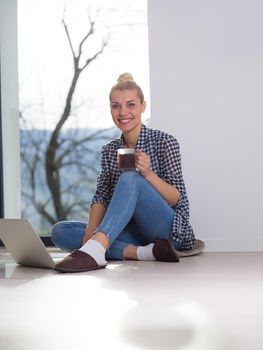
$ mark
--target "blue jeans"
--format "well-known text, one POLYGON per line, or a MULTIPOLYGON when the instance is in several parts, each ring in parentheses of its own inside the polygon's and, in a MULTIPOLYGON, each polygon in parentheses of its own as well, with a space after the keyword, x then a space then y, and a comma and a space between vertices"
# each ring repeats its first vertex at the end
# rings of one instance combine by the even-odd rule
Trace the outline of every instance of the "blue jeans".
MULTIPOLYGON (((123 250, 130 244, 138 246, 145 245, 155 242, 156 238, 170 239, 174 211, 163 198, 144 177, 135 171, 126 171, 120 176, 110 203, 107 209, 104 217, 96 232, 104 232, 107 236, 110 242, 110 246, 106 253, 106 259, 123 260, 123 250)), ((70 251, 81 247, 84 234, 87 223, 78 221, 62 221, 54 225, 52 232, 52 239, 55 245, 63 249, 70 251)), ((179 245, 174 248, 180 249, 179 245)))

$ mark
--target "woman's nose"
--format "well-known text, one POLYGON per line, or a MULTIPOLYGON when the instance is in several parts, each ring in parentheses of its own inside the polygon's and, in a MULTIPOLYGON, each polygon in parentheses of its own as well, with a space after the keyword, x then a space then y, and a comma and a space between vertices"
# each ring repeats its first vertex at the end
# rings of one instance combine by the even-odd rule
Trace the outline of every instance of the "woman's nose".
POLYGON ((124 116, 127 114, 127 108, 125 106, 121 106, 120 109, 120 113, 123 117, 124 116))

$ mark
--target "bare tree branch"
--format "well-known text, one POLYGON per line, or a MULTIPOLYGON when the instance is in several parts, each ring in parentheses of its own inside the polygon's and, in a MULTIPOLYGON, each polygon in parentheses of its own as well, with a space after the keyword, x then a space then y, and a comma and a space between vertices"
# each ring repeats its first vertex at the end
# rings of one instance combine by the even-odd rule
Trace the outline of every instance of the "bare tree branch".
POLYGON ((107 42, 103 41, 101 47, 101 49, 90 58, 87 59, 86 62, 80 70, 82 71, 93 61, 100 55, 102 54, 107 45, 107 42))
POLYGON ((86 41, 94 32, 94 28, 95 22, 91 20, 90 14, 89 16, 90 28, 87 34, 84 36, 79 45, 78 56, 80 57, 82 53, 82 49, 83 45, 86 41))
POLYGON ((63 208, 62 198, 61 194, 60 175, 60 163, 57 162, 56 157, 59 147, 59 138, 61 130, 63 126, 69 117, 71 112, 71 106, 73 97, 80 75, 89 64, 93 61, 101 54, 102 54, 107 43, 103 42, 100 50, 95 53, 92 57, 87 59, 86 62, 82 68, 79 67, 80 60, 83 53, 82 48, 87 39, 94 34, 94 23, 89 16, 90 22, 90 28, 87 34, 83 38, 80 42, 79 47, 79 52, 78 56, 75 55, 73 47, 67 25, 63 18, 63 23, 64 27, 74 59, 74 72, 72 80, 66 99, 64 110, 50 138, 50 141, 46 151, 45 158, 45 163, 47 183, 52 196, 54 206, 57 217, 61 220, 66 220, 66 214, 63 208))
MULTIPOLYGON (((100 135, 100 134, 110 130, 111 128, 107 129, 105 129, 99 130, 92 134, 86 137, 76 141, 77 140, 73 140, 72 142, 72 146, 71 148, 69 147, 63 152, 57 160, 58 163, 61 167, 62 163, 62 162, 65 157, 66 156, 73 152, 75 152, 77 147, 82 144, 90 141, 96 139, 94 138, 98 139, 97 136, 100 135)), ((108 139, 107 137, 104 138, 108 139)))

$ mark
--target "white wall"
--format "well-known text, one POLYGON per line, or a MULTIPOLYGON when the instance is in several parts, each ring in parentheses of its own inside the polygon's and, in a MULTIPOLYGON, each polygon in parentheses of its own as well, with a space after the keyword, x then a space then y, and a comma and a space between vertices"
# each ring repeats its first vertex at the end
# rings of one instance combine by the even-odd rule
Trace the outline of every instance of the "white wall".
POLYGON ((190 201, 191 221, 197 236, 206 241, 208 251, 263 251, 263 38, 263 2, 259 0, 148 0, 152 126, 172 133, 180 141, 184 176, 190 201))
POLYGON ((6 218, 21 217, 20 184, 20 155, 19 150, 20 144, 19 140, 18 105, 18 83, 17 60, 17 8, 16 0, 0 0, 0 53, 1 75, 1 96, 2 110, 3 152, 4 204, 4 215, 6 218))

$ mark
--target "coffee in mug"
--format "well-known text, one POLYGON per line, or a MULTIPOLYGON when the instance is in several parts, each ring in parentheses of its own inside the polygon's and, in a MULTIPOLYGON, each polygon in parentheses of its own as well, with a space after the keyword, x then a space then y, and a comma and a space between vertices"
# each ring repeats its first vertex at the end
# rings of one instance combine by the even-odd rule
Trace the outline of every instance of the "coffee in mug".
POLYGON ((135 170, 135 149, 133 148, 120 148, 122 149, 118 149, 118 166, 120 170, 135 170))

